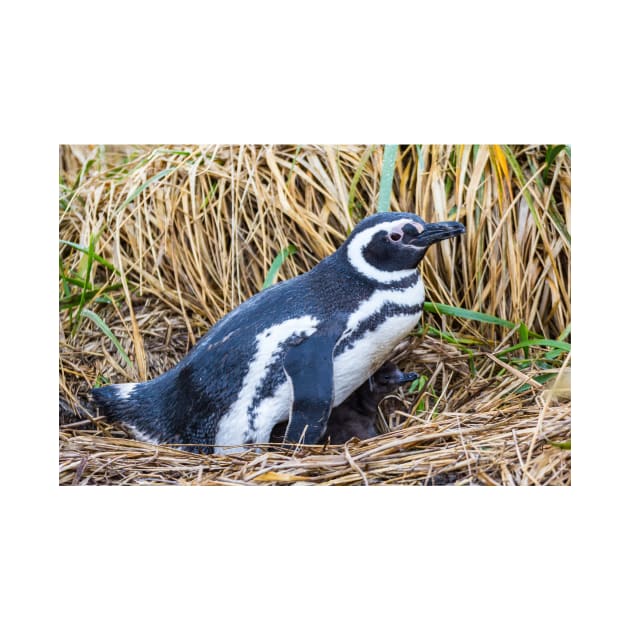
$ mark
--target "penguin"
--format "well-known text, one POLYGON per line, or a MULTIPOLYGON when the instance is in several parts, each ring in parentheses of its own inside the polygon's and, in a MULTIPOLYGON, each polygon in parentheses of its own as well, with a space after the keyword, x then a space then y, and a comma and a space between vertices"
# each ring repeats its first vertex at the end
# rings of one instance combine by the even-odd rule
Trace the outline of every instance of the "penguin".
POLYGON ((465 233, 463 224, 452 221, 428 223, 415 214, 399 212, 373 214, 359 222, 339 248, 306 273, 274 285, 253 296, 218 321, 175 367, 147 382, 103 386, 92 390, 94 400, 106 418, 128 427, 137 439, 157 444, 171 444, 205 453, 235 452, 252 443, 268 443, 273 426, 287 419, 285 442, 315 444, 324 436, 331 410, 342 403, 384 363, 396 345, 418 325, 426 292, 417 266, 433 243, 465 233))
MULTIPOLYGON (((387 361, 377 372, 366 381, 343 402, 332 410, 328 421, 327 428, 319 443, 343 444, 353 437, 363 440, 379 435, 377 428, 377 413, 379 403, 385 396, 393 392, 402 384, 416 380, 418 376, 415 372, 405 373, 398 369, 394 363, 387 361)), ((271 443, 282 442, 286 427, 286 423, 281 423, 273 428, 270 438, 271 443)))

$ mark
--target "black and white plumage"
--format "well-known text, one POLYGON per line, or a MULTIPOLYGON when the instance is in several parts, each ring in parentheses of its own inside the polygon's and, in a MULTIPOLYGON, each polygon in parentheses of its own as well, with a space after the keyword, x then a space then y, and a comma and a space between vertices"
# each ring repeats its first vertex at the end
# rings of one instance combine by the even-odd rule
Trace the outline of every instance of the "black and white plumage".
MULTIPOLYGON (((330 415, 325 433, 320 440, 321 443, 342 444, 352 438, 367 439, 378 435, 377 423, 378 419, 378 405, 384 397, 398 389, 402 384, 410 382, 418 378, 415 372, 404 373, 394 363, 388 361, 374 374, 340 404, 333 409, 330 415)), ((273 428, 270 439, 272 443, 282 442, 286 429, 286 423, 281 423, 273 428)))
POLYGON ((410 213, 379 213, 362 220, 339 249, 305 274, 273 286, 250 298, 216 323, 175 367, 151 381, 107 386, 92 390, 94 399, 106 416, 130 427, 139 439, 160 443, 215 445, 215 453, 228 446, 268 442, 273 426, 288 419, 286 441, 316 443, 324 434, 332 408, 339 405, 384 363, 395 346, 418 324, 424 300, 424 286, 417 268, 430 244, 465 232, 462 224, 455 222, 428 223, 410 213))

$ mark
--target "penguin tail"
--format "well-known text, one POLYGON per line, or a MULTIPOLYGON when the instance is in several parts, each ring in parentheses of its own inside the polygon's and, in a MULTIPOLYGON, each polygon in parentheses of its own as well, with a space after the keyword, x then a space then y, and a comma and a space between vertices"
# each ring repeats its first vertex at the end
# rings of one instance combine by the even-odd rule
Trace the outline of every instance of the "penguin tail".
POLYGON ((124 420, 124 415, 129 412, 129 404, 131 400, 131 396, 138 383, 126 383, 122 384, 102 386, 91 390, 92 397, 99 408, 110 420, 124 420))
POLYGON ((124 384, 109 385, 91 389, 92 397, 100 412, 105 416, 108 421, 112 421, 119 422, 127 427, 135 434, 145 433, 139 425, 143 424, 140 414, 140 383, 122 383, 124 384))

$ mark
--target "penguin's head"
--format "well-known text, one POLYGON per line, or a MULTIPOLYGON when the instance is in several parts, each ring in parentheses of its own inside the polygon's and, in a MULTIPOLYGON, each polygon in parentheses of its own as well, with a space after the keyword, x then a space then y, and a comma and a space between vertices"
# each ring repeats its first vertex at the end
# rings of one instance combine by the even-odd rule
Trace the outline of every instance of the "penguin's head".
POLYGON ((411 213, 392 212, 375 214, 361 221, 355 228, 346 242, 346 248, 348 260, 355 270, 373 280, 386 283, 395 282, 404 278, 416 269, 431 244, 464 233, 465 229, 463 224, 453 221, 430 223, 411 213))
POLYGON ((396 390, 401 385, 416 380, 419 376, 414 372, 404 373, 392 362, 388 360, 369 380, 369 384, 370 390, 376 394, 383 396, 396 390))

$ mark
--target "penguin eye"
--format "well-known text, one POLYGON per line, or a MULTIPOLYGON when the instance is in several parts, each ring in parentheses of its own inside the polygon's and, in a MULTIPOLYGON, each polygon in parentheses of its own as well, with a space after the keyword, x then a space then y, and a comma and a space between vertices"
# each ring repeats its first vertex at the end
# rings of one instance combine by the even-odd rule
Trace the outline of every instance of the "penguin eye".
POLYGON ((389 234, 390 241, 391 240, 395 242, 399 241, 402 238, 402 234, 398 232, 393 232, 389 234))

